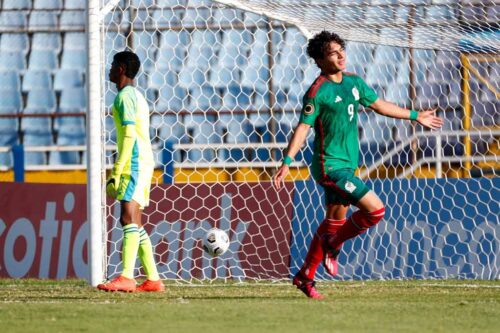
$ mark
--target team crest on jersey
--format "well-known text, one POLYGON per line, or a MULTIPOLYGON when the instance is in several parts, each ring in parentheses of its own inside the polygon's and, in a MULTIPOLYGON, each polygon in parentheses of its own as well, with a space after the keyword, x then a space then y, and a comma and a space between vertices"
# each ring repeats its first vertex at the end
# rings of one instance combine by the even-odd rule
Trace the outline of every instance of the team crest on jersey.
POLYGON ((352 90, 352 93, 356 101, 360 100, 359 99, 359 92, 355 86, 352 90))
POLYGON ((309 103, 304 107, 304 113, 307 115, 313 114, 314 110, 314 105, 309 103))
POLYGON ((347 181, 345 185, 345 189, 350 193, 353 193, 356 188, 356 187, 352 182, 348 181, 347 181))

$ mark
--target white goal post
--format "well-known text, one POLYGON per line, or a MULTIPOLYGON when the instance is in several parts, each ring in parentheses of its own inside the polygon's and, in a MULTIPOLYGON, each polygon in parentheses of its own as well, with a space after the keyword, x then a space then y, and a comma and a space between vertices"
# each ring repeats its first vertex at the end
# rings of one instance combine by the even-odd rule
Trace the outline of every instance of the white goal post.
MULTIPOLYGON (((495 0, 354 0, 216 1, 204 0, 88 0, 88 26, 87 205, 89 226, 89 283, 94 285, 119 273, 121 240, 117 205, 106 201, 103 186, 106 170, 116 157, 104 148, 116 142, 109 109, 116 92, 106 77, 113 54, 127 48, 137 53, 143 64, 136 84, 146 97, 151 110, 151 133, 156 165, 151 194, 152 205, 145 210, 145 227, 150 234, 162 278, 186 281, 213 280, 279 280, 289 278, 301 265, 311 238, 324 214, 322 191, 309 177, 313 132, 298 155, 286 188, 278 193, 269 183, 300 115, 302 97, 318 74, 318 69, 306 55, 307 39, 323 29, 334 31, 346 40, 347 70, 361 76, 382 98, 408 108, 435 108, 446 124, 441 132, 425 131, 416 123, 385 118, 363 108, 359 109, 360 161, 359 176, 384 199, 387 209, 386 219, 364 237, 346 243, 340 256, 339 279, 446 278, 498 279, 500 270, 499 178, 500 92, 500 8, 495 0), (211 259, 200 250, 200 239, 205 231, 214 226, 227 230, 231 240, 230 250, 221 258, 211 259)), ((331 278, 320 268, 317 278, 331 278)))

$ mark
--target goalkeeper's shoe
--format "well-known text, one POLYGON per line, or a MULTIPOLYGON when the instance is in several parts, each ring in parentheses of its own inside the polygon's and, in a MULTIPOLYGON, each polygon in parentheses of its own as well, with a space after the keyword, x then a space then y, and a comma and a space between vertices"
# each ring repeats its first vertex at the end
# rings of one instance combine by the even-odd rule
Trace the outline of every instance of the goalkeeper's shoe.
POLYGON ((327 272, 332 276, 336 276, 338 271, 338 267, 337 258, 340 251, 341 250, 333 248, 330 244, 336 236, 333 234, 326 234, 322 236, 323 258, 323 264, 327 272))
POLYGON ((135 292, 136 290, 136 282, 134 279, 130 279, 121 275, 119 276, 113 280, 103 284, 100 284, 96 287, 100 290, 107 291, 115 292, 113 291, 131 292, 135 292))
POLYGON ((307 297, 315 299, 323 299, 322 295, 318 293, 315 287, 315 281, 310 279, 308 279, 302 276, 300 272, 299 272, 294 276, 293 280, 293 284, 307 296, 307 297))
POLYGON ((162 281, 160 280, 155 281, 149 280, 145 280, 142 284, 137 287, 136 290, 138 292, 161 292, 165 291, 165 287, 162 281))

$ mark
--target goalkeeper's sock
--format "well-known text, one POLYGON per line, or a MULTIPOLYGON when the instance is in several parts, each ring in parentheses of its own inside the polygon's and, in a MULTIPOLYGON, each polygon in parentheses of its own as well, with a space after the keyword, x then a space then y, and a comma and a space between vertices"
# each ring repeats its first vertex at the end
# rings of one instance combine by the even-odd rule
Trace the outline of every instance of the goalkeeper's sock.
POLYGON ((160 279, 155 262, 154 257, 152 246, 150 239, 147 233, 142 226, 139 230, 140 237, 139 250, 138 254, 148 280, 155 281, 160 279))
POLYGON ((350 239, 359 235, 365 232, 369 228, 375 225, 380 222, 383 218, 385 213, 385 207, 380 209, 372 212, 366 212, 359 210, 352 214, 344 225, 338 231, 334 237, 330 238, 330 244, 331 248, 338 250, 346 240, 350 239))
POLYGON ((130 279, 134 279, 134 271, 139 245, 139 229, 137 224, 128 224, 123 227, 123 231, 122 256, 123 269, 122 276, 130 279))
POLYGON ((314 235, 312 240, 307 254, 303 265, 300 271, 302 275, 307 278, 313 280, 317 269, 323 258, 323 251, 321 242, 322 236, 326 233, 331 234, 335 234, 342 226, 346 221, 346 219, 339 220, 329 219, 325 219, 320 225, 314 235))

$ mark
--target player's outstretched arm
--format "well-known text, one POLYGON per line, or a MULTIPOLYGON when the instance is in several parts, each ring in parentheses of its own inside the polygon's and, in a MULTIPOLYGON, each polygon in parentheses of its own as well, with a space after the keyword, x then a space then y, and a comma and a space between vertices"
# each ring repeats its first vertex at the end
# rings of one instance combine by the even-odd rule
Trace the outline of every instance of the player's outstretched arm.
POLYGON ((408 110, 400 107, 392 103, 383 100, 379 98, 373 103, 370 106, 373 110, 382 115, 394 118, 403 119, 415 120, 425 127, 433 129, 437 129, 441 128, 443 124, 443 120, 435 115, 436 109, 426 110, 421 111, 417 112, 413 110, 408 110))
MULTIPOLYGON (((310 125, 304 123, 300 123, 296 128, 287 148, 287 156, 291 161, 297 153, 304 143, 307 137, 307 134, 310 128, 310 125)), ((281 167, 279 168, 277 172, 273 177, 274 185, 279 189, 281 188, 281 184, 289 171, 289 167, 287 163, 283 163, 281 167)))

